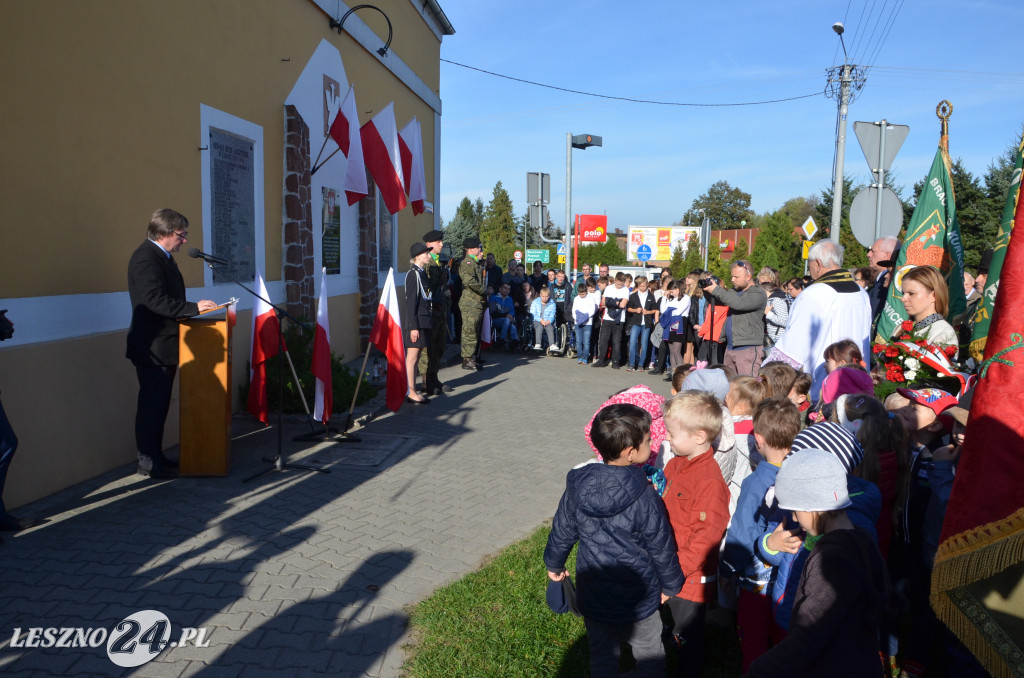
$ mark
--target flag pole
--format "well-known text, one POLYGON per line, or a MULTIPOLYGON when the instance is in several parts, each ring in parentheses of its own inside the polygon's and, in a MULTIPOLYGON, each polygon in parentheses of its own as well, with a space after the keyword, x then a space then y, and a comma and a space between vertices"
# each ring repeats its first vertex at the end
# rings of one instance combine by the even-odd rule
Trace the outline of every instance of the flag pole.
POLYGON ((324 160, 321 164, 314 167, 311 171, 311 177, 317 171, 341 150, 339 147, 326 158, 324 160))
MULTIPOLYGON (((352 399, 344 427, 341 433, 332 439, 338 442, 360 442, 361 439, 350 435, 348 433, 351 426, 354 410, 370 353, 373 343, 367 339, 367 346, 357 379, 352 399)), ((376 306, 380 303, 381 290, 378 290, 378 298, 376 306)))
MULTIPOLYGON (((333 138, 328 135, 325 138, 320 150, 317 155, 316 159, 312 164, 315 168, 326 146, 328 139, 333 138)), ((340 151, 340 146, 339 149, 340 151)))

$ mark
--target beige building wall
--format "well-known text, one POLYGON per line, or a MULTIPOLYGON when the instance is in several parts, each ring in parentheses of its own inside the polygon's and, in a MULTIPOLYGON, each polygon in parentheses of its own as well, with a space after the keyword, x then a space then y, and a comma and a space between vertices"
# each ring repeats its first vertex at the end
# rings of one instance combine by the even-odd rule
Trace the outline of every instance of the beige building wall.
MULTIPOLYGON (((425 3, 406 0, 378 0, 395 27, 390 52, 383 60, 359 43, 358 32, 372 31, 382 45, 387 27, 379 13, 363 10, 348 18, 343 35, 329 29, 324 7, 346 6, 333 0, 110 0, 91 2, 35 1, 6 3, 0 29, 0 57, 6 65, 0 87, 5 103, 0 132, 0 308, 10 308, 16 339, 0 344, 0 384, 4 406, 21 441, 3 497, 14 508, 135 459, 133 424, 137 383, 132 365, 123 357, 130 310, 126 292, 126 267, 130 254, 144 238, 149 215, 157 207, 173 207, 190 218, 190 239, 177 256, 191 300, 244 295, 232 287, 204 283, 204 266, 184 255, 189 246, 212 251, 203 241, 200 106, 211 107, 259 126, 262 131, 262 257, 256 264, 281 300, 284 125, 284 102, 314 50, 326 39, 339 51, 348 79, 358 87, 361 124, 392 100, 399 127, 414 114, 421 120, 428 202, 437 196, 435 115, 439 115, 440 34, 450 34, 425 3)), ((354 360, 360 351, 356 330, 359 294, 335 292, 329 303, 334 351, 354 360)), ((397 261, 405 271, 409 245, 436 223, 432 213, 414 217, 408 208, 398 214, 397 261)), ((240 408, 237 387, 246 379, 251 313, 240 310, 234 343, 235 409, 240 408)), ((177 400, 167 421, 166 446, 177 442, 177 400)))

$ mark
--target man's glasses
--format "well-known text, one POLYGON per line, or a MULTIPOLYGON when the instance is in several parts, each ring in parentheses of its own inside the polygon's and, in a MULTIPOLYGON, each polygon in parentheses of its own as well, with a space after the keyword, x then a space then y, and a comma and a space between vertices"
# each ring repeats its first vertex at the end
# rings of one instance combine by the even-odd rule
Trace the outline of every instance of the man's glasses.
POLYGON ((183 241, 187 240, 188 235, 188 231, 182 232, 176 232, 176 231, 172 233, 183 241))

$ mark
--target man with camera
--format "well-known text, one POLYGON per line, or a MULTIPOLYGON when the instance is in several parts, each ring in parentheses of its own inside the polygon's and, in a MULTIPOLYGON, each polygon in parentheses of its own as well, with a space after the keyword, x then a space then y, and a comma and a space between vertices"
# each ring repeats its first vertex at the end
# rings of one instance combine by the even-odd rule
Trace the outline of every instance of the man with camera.
POLYGON ((132 254, 128 267, 128 290, 132 308, 132 318, 127 337, 126 357, 134 364, 139 384, 135 430, 136 443, 139 454, 138 472, 153 478, 170 478, 176 476, 176 463, 165 458, 162 453, 164 428, 178 362, 178 321, 215 308, 215 301, 186 302, 184 281, 172 256, 187 240, 189 223, 186 217, 170 208, 155 211, 148 224, 147 238, 132 254))
POLYGON ((733 263, 731 269, 732 291, 718 285, 714 276, 700 281, 705 293, 711 296, 715 301, 728 307, 729 312, 725 322, 724 334, 727 342, 723 364, 733 367, 737 375, 757 376, 763 356, 763 348, 765 330, 763 319, 768 294, 754 281, 752 266, 749 262, 742 260, 733 263))
MULTIPOLYGON (((2 499, 2 495, 8 471, 18 444, 18 439, 7 417, 1 400, 0 402, 0 531, 16 532, 32 526, 34 522, 19 519, 7 512, 2 499)), ((14 325, 6 316, 6 310, 0 310, 0 342, 13 337, 14 325)))

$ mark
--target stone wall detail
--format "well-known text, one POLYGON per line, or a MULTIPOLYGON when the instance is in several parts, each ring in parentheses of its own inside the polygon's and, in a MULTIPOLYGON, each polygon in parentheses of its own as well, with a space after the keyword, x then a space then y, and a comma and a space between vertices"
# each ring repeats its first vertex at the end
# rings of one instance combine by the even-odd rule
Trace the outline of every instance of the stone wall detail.
POLYGON ((288 105, 285 109, 285 126, 284 215, 282 273, 284 284, 287 311, 295 317, 315 318, 314 291, 314 276, 315 272, 310 162, 309 128, 294 106, 288 105))

